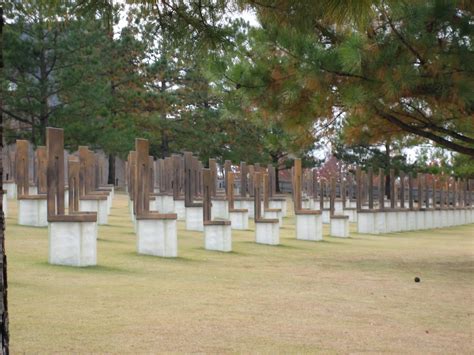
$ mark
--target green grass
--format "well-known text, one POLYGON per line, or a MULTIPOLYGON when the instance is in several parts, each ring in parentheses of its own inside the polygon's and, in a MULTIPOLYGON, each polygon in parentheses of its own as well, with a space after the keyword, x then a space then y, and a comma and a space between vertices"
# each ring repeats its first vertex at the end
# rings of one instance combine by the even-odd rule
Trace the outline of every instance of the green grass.
POLYGON ((275 247, 254 244, 254 231, 233 231, 233 252, 228 254, 203 250, 203 234, 185 231, 183 223, 179 222, 179 259, 166 259, 136 254, 135 237, 128 213, 125 195, 116 194, 109 226, 99 226, 98 266, 86 268, 52 266, 47 263, 48 247, 47 228, 29 228, 16 225, 16 204, 10 200, 7 227, 11 352, 116 353, 173 351, 178 352, 325 352, 470 353, 474 352, 472 325, 474 306, 474 250, 473 225, 447 229, 376 236, 352 234, 350 239, 329 238, 325 228, 325 241, 316 243, 295 240, 293 218, 286 218, 281 233, 281 246, 275 247), (414 276, 422 277, 420 283, 414 283, 414 276))

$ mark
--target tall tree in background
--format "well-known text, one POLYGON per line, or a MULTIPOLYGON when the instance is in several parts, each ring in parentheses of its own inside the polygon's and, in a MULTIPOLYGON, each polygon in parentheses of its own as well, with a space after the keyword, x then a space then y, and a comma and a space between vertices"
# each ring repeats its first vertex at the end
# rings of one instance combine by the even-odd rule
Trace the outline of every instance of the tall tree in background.
POLYGON ((242 160, 250 162, 270 162, 287 154, 281 150, 284 134, 276 134, 277 130, 268 128, 241 110, 238 95, 232 95, 222 80, 221 63, 234 55, 235 41, 240 40, 234 36, 212 43, 213 33, 226 33, 239 34, 237 29, 245 25, 239 20, 224 20, 221 12, 218 17, 208 5, 203 1, 201 9, 195 4, 181 4, 177 7, 158 6, 133 8, 129 14, 141 37, 148 45, 145 74, 146 99, 143 113, 138 120, 137 126, 143 129, 150 140, 152 151, 159 156, 166 156, 173 152, 189 150, 197 154, 204 162, 213 157, 223 160, 229 159, 235 162, 242 160), (207 34, 195 29, 202 23, 210 23, 209 28, 213 28, 218 21, 226 23, 216 30, 208 30, 207 34), (199 23, 192 21, 192 14, 200 12, 202 16, 199 23))
MULTIPOLYGON (((5 248, 5 216, 3 208, 3 154, 0 154, 0 223, 0 250, 1 276, 0 285, 1 292, 0 305, 0 338, 2 354, 9 354, 9 337, 8 314, 8 299, 7 264, 7 260, 5 248)), ((3 76, 4 72, 3 50, 4 46, 3 37, 4 20, 3 11, 3 7, 0 6, 0 76, 3 76)), ((0 98, 0 146, 3 152, 3 109, 3 94, 0 98)))
POLYGON ((8 93, 5 97, 3 112, 7 117, 21 123, 26 128, 30 128, 30 139, 35 144, 45 144, 45 130, 53 118, 61 115, 61 111, 67 103, 60 101, 59 97, 70 87, 76 83, 61 80, 61 70, 77 65, 78 53, 89 39, 85 28, 83 19, 70 15, 70 10, 67 4, 51 5, 41 2, 14 2, 10 4, 7 14, 10 23, 5 33, 5 68, 4 85, 8 93), (75 31, 81 31, 84 36, 74 36, 78 41, 71 41, 71 34, 75 31))

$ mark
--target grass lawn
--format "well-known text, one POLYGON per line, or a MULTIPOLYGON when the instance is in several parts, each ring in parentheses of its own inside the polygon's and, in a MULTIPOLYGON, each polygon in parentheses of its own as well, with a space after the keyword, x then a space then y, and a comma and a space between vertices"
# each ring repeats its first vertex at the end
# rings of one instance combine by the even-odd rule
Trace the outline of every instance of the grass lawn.
POLYGON ((136 255, 134 234, 124 194, 116 194, 108 226, 99 226, 98 267, 77 268, 48 265, 48 229, 17 226, 16 202, 9 200, 9 217, 7 221, 7 249, 9 273, 9 309, 12 352, 118 353, 172 351, 179 352, 310 352, 339 353, 344 352, 474 353, 473 326, 474 298, 474 226, 376 236, 354 234, 348 239, 329 238, 326 226, 324 242, 295 241, 293 218, 286 218, 280 233, 282 246, 255 245, 253 227, 248 231, 233 231, 233 252, 228 254, 203 250, 203 234, 184 231, 184 222, 179 222, 179 259, 169 259, 136 255), (420 283, 413 282, 416 275, 422 279, 420 283))

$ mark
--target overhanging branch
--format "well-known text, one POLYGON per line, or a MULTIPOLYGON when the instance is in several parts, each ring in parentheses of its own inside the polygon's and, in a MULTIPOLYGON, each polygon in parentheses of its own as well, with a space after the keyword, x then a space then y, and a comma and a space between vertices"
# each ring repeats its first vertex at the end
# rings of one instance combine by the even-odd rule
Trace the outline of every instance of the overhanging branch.
POLYGON ((395 125, 399 127, 405 131, 416 135, 422 137, 429 139, 437 143, 442 146, 457 152, 468 155, 474 157, 474 147, 465 146, 455 142, 446 139, 441 136, 435 134, 404 122, 393 115, 373 106, 376 113, 382 118, 395 125))

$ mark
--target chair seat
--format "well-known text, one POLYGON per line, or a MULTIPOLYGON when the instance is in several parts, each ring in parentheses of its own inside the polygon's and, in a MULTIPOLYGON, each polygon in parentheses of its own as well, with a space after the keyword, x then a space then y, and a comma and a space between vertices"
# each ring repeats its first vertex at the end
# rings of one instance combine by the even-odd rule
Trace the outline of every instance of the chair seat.
POLYGON ((177 214, 175 213, 167 213, 163 214, 158 212, 152 212, 147 212, 146 214, 138 215, 136 216, 136 220, 161 220, 159 219, 170 220, 177 219, 177 214))
POLYGON ((260 218, 255 220, 255 223, 279 223, 279 220, 277 219, 270 219, 260 218))
POLYGON ((47 199, 47 195, 45 194, 40 194, 36 195, 22 195, 17 198, 20 200, 45 200, 47 199))
POLYGON ((303 209, 295 212, 296 215, 320 215, 322 212, 318 210, 310 210, 303 209))
POLYGON ((48 222, 97 222, 97 214, 94 212, 79 212, 75 213, 66 215, 60 215, 48 216, 48 222))
POLYGON ((204 226, 209 225, 231 225, 231 221, 227 220, 214 220, 210 221, 205 221, 203 222, 204 226))

